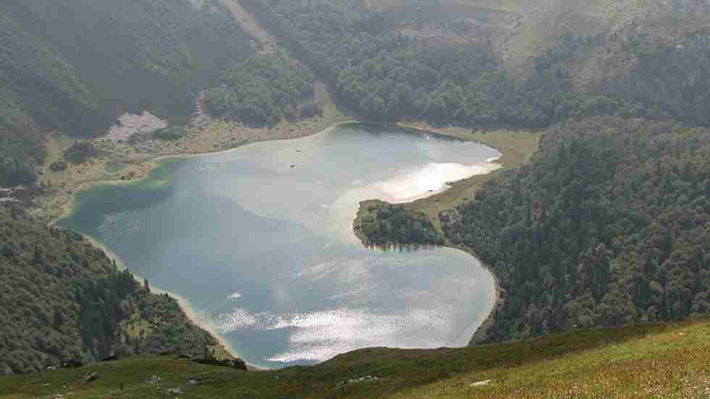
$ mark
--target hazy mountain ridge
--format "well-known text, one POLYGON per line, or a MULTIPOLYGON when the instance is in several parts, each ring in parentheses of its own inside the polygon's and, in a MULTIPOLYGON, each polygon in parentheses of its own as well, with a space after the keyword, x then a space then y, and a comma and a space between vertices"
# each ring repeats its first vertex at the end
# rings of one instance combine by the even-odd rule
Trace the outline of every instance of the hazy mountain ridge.
POLYGON ((172 2, 164 0, 137 0, 126 2, 74 0, 60 5, 41 1, 21 1, 9 0, 0 5, 0 89, 4 94, 0 108, 0 158, 0 186, 34 183, 34 162, 44 162, 42 134, 48 130, 58 130, 73 137, 95 137, 105 133, 121 113, 147 111, 175 122, 187 123, 194 107, 196 93, 218 79, 221 68, 233 59, 251 55, 250 38, 215 1, 203 2, 200 9, 187 0, 172 2))
POLYGON ((401 20, 405 29, 416 28, 416 9, 420 7, 423 21, 419 26, 421 35, 459 36, 466 38, 489 34, 500 57, 505 60, 520 60, 541 54, 546 48, 555 44, 557 37, 568 34, 577 35, 608 35, 615 37, 642 32, 677 39, 682 37, 681 29, 693 30, 701 27, 707 22, 710 6, 705 0, 624 0, 620 1, 604 0, 589 1, 577 0, 541 0, 529 1, 507 0, 387 0, 378 2, 367 1, 365 6, 368 10, 393 14, 401 20), (440 26, 447 19, 461 22, 475 29, 467 30, 463 28, 456 31, 444 29, 440 26), (682 28, 676 25, 680 19, 684 22, 682 28))
POLYGON ((688 34, 699 33, 710 21, 710 4, 704 0, 632 0, 614 1, 608 0, 586 1, 551 0, 523 1, 492 0, 480 1, 451 0, 388 0, 380 2, 367 2, 367 9, 388 14, 400 22, 398 28, 402 33, 437 43, 453 43, 464 44, 472 40, 489 40, 504 66, 517 74, 527 75, 532 72, 531 59, 542 55, 557 44, 558 38, 566 35, 602 37, 604 42, 584 54, 578 54, 571 67, 574 89, 578 92, 598 92, 607 84, 621 80, 636 65, 635 54, 627 53, 623 44, 634 36, 648 36, 654 43, 671 46, 681 45, 688 34), (416 10, 421 7, 419 22, 416 10))
MULTIPOLYGON (((658 119, 671 117, 687 123, 705 125, 709 123, 705 98, 710 91, 706 77, 710 75, 707 59, 710 54, 710 38, 704 30, 694 30, 694 21, 701 21, 709 15, 693 9, 677 16, 645 6, 660 16, 639 26, 632 18, 628 24, 599 26, 589 32, 558 29, 550 37, 532 32, 516 32, 510 28, 493 27, 478 35, 467 35, 459 13, 445 13, 448 2, 410 2, 395 11, 368 11, 362 2, 352 0, 292 2, 276 0, 244 0, 243 4, 320 78, 326 80, 337 95, 338 103, 359 117, 381 121, 422 121, 437 126, 544 128, 567 119, 604 115, 658 119), (525 38, 538 38, 533 51, 506 58, 496 41, 509 33, 525 38), (443 32, 429 35, 431 29, 443 32), (657 22, 663 29, 653 29, 657 22)), ((542 13, 539 6, 517 10, 528 18, 542 13)), ((476 17, 485 21, 489 12, 478 10, 476 17)), ((539 22, 539 29, 549 28, 553 23, 539 22)), ((567 12, 579 14, 579 4, 567 12)))

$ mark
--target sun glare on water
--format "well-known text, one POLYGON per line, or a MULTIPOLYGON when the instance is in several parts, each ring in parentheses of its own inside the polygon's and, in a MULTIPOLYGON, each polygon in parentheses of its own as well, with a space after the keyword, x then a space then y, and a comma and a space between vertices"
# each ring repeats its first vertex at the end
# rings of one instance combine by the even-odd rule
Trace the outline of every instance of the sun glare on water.
POLYGON ((442 191, 447 188, 447 184, 476 175, 484 174, 496 169, 498 166, 491 163, 482 163, 474 165, 465 165, 454 163, 430 163, 419 168, 404 172, 404 173, 393 178, 377 184, 377 188, 386 195, 386 199, 393 202, 407 202, 413 199, 442 191))

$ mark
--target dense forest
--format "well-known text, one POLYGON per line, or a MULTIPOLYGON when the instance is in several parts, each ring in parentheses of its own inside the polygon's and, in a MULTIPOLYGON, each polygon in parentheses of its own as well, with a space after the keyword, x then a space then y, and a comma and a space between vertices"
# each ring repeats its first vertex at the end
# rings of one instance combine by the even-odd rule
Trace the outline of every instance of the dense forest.
POLYGON ((612 118, 596 118, 582 121, 570 121, 548 129, 533 161, 488 183, 476 193, 475 199, 440 215, 443 229, 452 242, 472 249, 499 277, 503 300, 494 312, 494 324, 487 331, 486 341, 521 339, 576 327, 609 326, 631 323, 681 319, 692 315, 705 314, 710 310, 710 233, 707 228, 710 212, 710 129, 688 127, 678 123, 612 118))
POLYGON ((21 210, 0 206, 0 319, 4 322, 0 326, 0 375, 41 371, 50 366, 56 366, 60 360, 96 361, 111 355, 177 353, 202 354, 205 346, 217 344, 211 336, 187 320, 175 300, 165 295, 150 294, 150 288, 138 282, 126 271, 119 271, 103 251, 90 244, 79 234, 45 226, 21 210))
POLYGON ((210 115, 241 121, 248 125, 260 126, 276 124, 284 118, 299 118, 303 109, 309 110, 307 117, 313 116, 314 76, 309 70, 293 63, 283 54, 271 57, 253 57, 243 61, 236 61, 222 71, 219 86, 208 90, 206 100, 210 115))
POLYGON ((439 246, 444 244, 444 235, 436 229, 427 215, 419 211, 407 209, 402 205, 395 205, 376 200, 361 202, 357 218, 353 227, 355 232, 363 241, 366 246, 386 247, 397 246, 439 246))
POLYGON ((710 124, 705 100, 710 90, 710 62, 710 36, 704 30, 689 35, 680 43, 668 43, 635 33, 619 40, 629 60, 628 72, 621 77, 606 79, 597 92, 581 93, 572 89, 575 63, 607 44, 608 37, 602 35, 591 37, 562 36, 542 55, 531 60, 532 70, 528 75, 516 76, 502 68, 489 41, 477 40, 465 45, 428 45, 426 41, 402 35, 394 29, 401 16, 359 11, 358 2, 314 0, 306 2, 275 0, 245 0, 244 4, 299 57, 330 84, 337 94, 340 104, 367 119, 393 121, 407 119, 426 121, 434 125, 484 126, 501 125, 530 128, 546 127, 567 119, 603 115, 652 118, 674 117, 689 123, 710 124))
POLYGON ((193 111, 196 92, 217 83, 222 68, 234 59, 252 56, 251 40, 232 19, 230 14, 220 8, 215 0, 204 1, 199 9, 188 0, 133 0, 126 2, 103 0, 76 0, 60 4, 37 0, 6 0, 0 6, 0 187, 35 182, 34 165, 45 161, 43 136, 47 130, 57 130, 76 137, 94 137, 103 133, 124 112, 138 113, 145 110, 176 123, 184 124, 193 111))

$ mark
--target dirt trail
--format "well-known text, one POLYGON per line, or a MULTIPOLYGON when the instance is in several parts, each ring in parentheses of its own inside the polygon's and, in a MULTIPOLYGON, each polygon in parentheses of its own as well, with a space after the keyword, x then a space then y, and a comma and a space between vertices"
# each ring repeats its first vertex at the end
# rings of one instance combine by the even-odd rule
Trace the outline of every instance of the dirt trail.
POLYGON ((243 28, 245 32, 254 37, 255 43, 254 42, 255 49, 258 55, 272 55, 276 54, 278 47, 278 40, 259 24, 254 16, 243 8, 239 0, 219 0, 219 3, 230 11, 235 21, 243 28))

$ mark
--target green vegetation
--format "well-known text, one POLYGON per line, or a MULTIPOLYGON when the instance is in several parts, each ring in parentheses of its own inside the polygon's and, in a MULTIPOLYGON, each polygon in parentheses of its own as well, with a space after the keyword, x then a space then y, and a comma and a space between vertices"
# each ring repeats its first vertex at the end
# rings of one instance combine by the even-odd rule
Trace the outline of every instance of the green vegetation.
MULTIPOLYGON (((504 148, 506 132, 489 141, 503 150, 505 170, 460 182, 445 194, 410 205, 391 205, 379 201, 363 203, 354 229, 370 245, 455 245, 478 255, 498 275, 501 299, 480 339, 487 343, 546 336, 537 340, 476 348, 423 351, 368 349, 342 355, 321 365, 268 372, 243 373, 164 358, 137 358, 83 369, 0 379, 0 395, 27 396, 66 394, 61 385, 86 396, 164 397, 168 385, 184 387, 186 378, 206 378, 191 390, 194 396, 293 397, 704 397, 708 391, 708 321, 582 331, 576 329, 682 319, 710 313, 710 129, 707 108, 710 90, 710 32, 707 28, 670 39, 628 32, 590 37, 562 36, 519 75, 506 70, 489 40, 471 40, 465 45, 433 45, 417 37, 398 34, 403 15, 365 11, 367 0, 241 0, 303 65, 283 56, 251 58, 249 39, 215 0, 75 0, 62 6, 43 0, 5 0, 0 7, 0 186, 29 185, 36 183, 35 166, 46 162, 45 137, 53 129, 81 138, 97 137, 123 112, 147 111, 183 126, 193 110, 195 93, 206 88, 209 113, 255 126, 274 125, 284 119, 308 118, 323 113, 313 96, 314 74, 329 84, 340 105, 364 119, 380 121, 424 121, 434 126, 546 128, 538 153, 530 157, 538 142, 504 148), (584 94, 578 87, 580 60, 605 54, 611 40, 622 48, 619 68, 584 94), (99 381, 80 385, 77 377, 99 370, 99 381), (166 379, 158 388, 144 382, 158 372, 166 379), (371 381, 340 384, 367 375, 371 381), (489 379, 491 384, 475 388, 471 383, 489 379)), ((189 322, 173 299, 151 292, 75 233, 43 226, 31 217, 8 206, 0 214, 0 374, 40 371, 62 359, 97 360, 111 354, 199 353, 215 340, 189 322)), ((79 164, 96 154, 92 144, 80 143, 65 152, 65 161, 79 164)), ((175 126, 152 133, 152 139, 173 141, 185 136, 185 127, 175 126)), ((169 172, 164 178, 144 182, 146 188, 169 184, 169 172)), ((58 159, 49 168, 62 171, 68 164, 58 159)), ((451 21, 443 21, 446 30, 465 29, 451 21)), ((123 165, 108 163, 107 172, 120 170, 123 165)), ((600 62, 601 69, 618 67, 600 62)))
POLYGON ((374 200, 361 202, 354 226, 354 231, 366 246, 388 247, 393 246, 436 246, 443 245, 444 241, 443 234, 435 228, 431 220, 426 214, 418 211, 405 209, 403 205, 394 205, 381 201, 374 200))
POLYGON ((64 159, 68 162, 76 164, 79 164, 84 162, 91 158, 98 156, 100 153, 91 142, 79 142, 74 144, 70 147, 64 152, 64 159))
POLYGON ((187 130, 185 126, 172 126, 167 128, 159 129, 152 133, 151 138, 156 140, 173 141, 179 140, 187 135, 187 130))
POLYGON ((418 39, 396 33, 397 19, 395 14, 357 12, 359 1, 336 2, 316 0, 305 3, 276 0, 248 0, 243 3, 302 60, 334 88, 340 104, 364 118, 383 121, 412 120, 425 121, 433 125, 484 126, 513 126, 527 128, 542 128, 567 119, 604 115, 653 118, 672 116, 694 123, 706 123, 702 104, 708 90, 705 85, 710 68, 705 60, 710 52, 708 36, 700 34, 688 38, 681 47, 632 36, 621 44, 627 48, 629 57, 637 57, 638 61, 625 77, 604 82, 598 92, 582 93, 573 90, 574 69, 577 62, 605 45, 605 36, 586 37, 564 36, 544 54, 532 60, 530 74, 516 76, 503 69, 489 41, 472 41, 465 45, 427 45, 418 39), (682 73, 692 63, 691 74, 682 73))
POLYGON ((132 278, 128 271, 119 271, 102 250, 96 248, 76 233, 45 226, 33 218, 16 209, 0 208, 0 312, 0 373, 24 373, 40 371, 68 359, 90 362, 112 355, 176 353, 201 354, 206 345, 214 345, 215 341, 210 335, 187 320, 175 300, 164 295, 152 295, 132 278))
POLYGON ((316 114, 312 101, 315 79, 311 72, 297 65, 292 65, 287 57, 282 54, 274 57, 257 57, 233 63, 221 73, 220 87, 210 89, 207 93, 207 101, 209 112, 214 116, 237 120, 253 126, 275 125, 284 117, 298 117, 299 104, 311 99, 310 106, 306 113, 316 114))
POLYGON ((36 181, 35 164, 42 164, 46 157, 44 139, 46 130, 58 130, 73 137, 95 137, 106 132, 107 128, 124 112, 139 113, 144 110, 177 123, 185 123, 193 111, 195 93, 216 81, 223 66, 234 59, 251 55, 250 38, 233 22, 228 13, 221 11, 216 0, 205 0, 201 9, 196 8, 190 0, 138 0, 127 3, 108 0, 79 0, 60 6, 41 0, 6 0, 0 6, 0 186, 28 185, 36 181))
MULTIPOLYGON (((499 280, 501 299, 486 330, 476 338, 486 343, 528 338, 578 327, 609 326, 680 319, 709 312, 710 288, 710 238, 708 232, 710 185, 709 175, 710 129, 687 127, 676 123, 614 118, 595 118, 556 125, 545 132, 538 151, 529 163, 495 174, 473 190, 473 197, 439 213, 440 226, 450 244, 469 250, 491 267, 499 280)), ((376 234, 379 241, 407 244, 409 238, 394 230, 360 229, 366 240, 374 240, 367 234, 376 234)), ((399 216, 391 213, 370 213, 369 226, 392 225, 399 216)), ((422 208, 415 203, 404 207, 413 211, 422 208)))
MULTIPOLYGON (((64 90, 79 98, 87 98, 105 123, 113 123, 118 115, 124 112, 138 113, 143 110, 174 121, 185 120, 194 108, 194 95, 197 90, 205 88, 216 79, 221 68, 233 59, 250 55, 249 39, 214 0, 204 1, 201 9, 196 8, 191 1, 143 0, 121 3, 108 0, 77 0, 61 8, 41 0, 7 0, 1 8, 26 34, 58 55, 78 78, 88 93, 80 97, 76 88, 64 90)), ((87 123, 81 114, 64 112, 60 120, 71 125, 51 125, 40 122, 41 126, 57 128, 73 135, 90 135, 92 129, 106 128, 106 124, 87 123)), ((37 63, 42 69, 40 76, 49 75, 52 69, 46 63, 39 59, 37 63)), ((72 82, 62 78, 66 87, 72 82)), ((11 81, 15 88, 19 82, 11 81)))
POLYGON ((626 79, 607 83, 608 91, 613 91, 644 102, 657 105, 647 111, 648 116, 668 115, 688 123, 710 126, 710 114, 707 109, 710 92, 710 30, 706 28, 701 31, 690 33, 679 43, 667 43, 648 36, 636 35, 630 37, 623 45, 624 51, 637 59, 635 65, 630 70, 626 79))
POLYGON ((486 332, 486 341, 521 339, 576 327, 607 326, 662 320, 675 320, 708 312, 710 244, 706 223, 710 217, 708 163, 710 151, 710 129, 687 127, 669 122, 600 118, 557 125, 547 131, 540 145, 540 150, 530 163, 501 175, 476 191, 475 199, 441 214, 442 228, 453 243, 473 250, 499 277, 502 300, 494 314, 494 323, 486 332))
POLYGON ((345 354, 313 367, 295 367, 272 371, 239 371, 168 358, 134 358, 98 364, 78 369, 53 371, 40 374, 0 378, 0 398, 53 397, 58 394, 86 397, 164 398, 171 387, 185 390, 185 396, 200 398, 234 397, 239 398, 440 398, 603 398, 699 398, 707 396, 710 348, 708 344, 709 322, 705 319, 680 323, 578 331, 550 336, 530 341, 463 349, 403 350, 381 348, 365 349, 345 354), (97 380, 82 384, 81 378, 97 371, 97 380), (152 376, 159 376, 162 381, 150 383, 152 376), (488 381, 488 385, 472 386, 475 382, 488 381))

